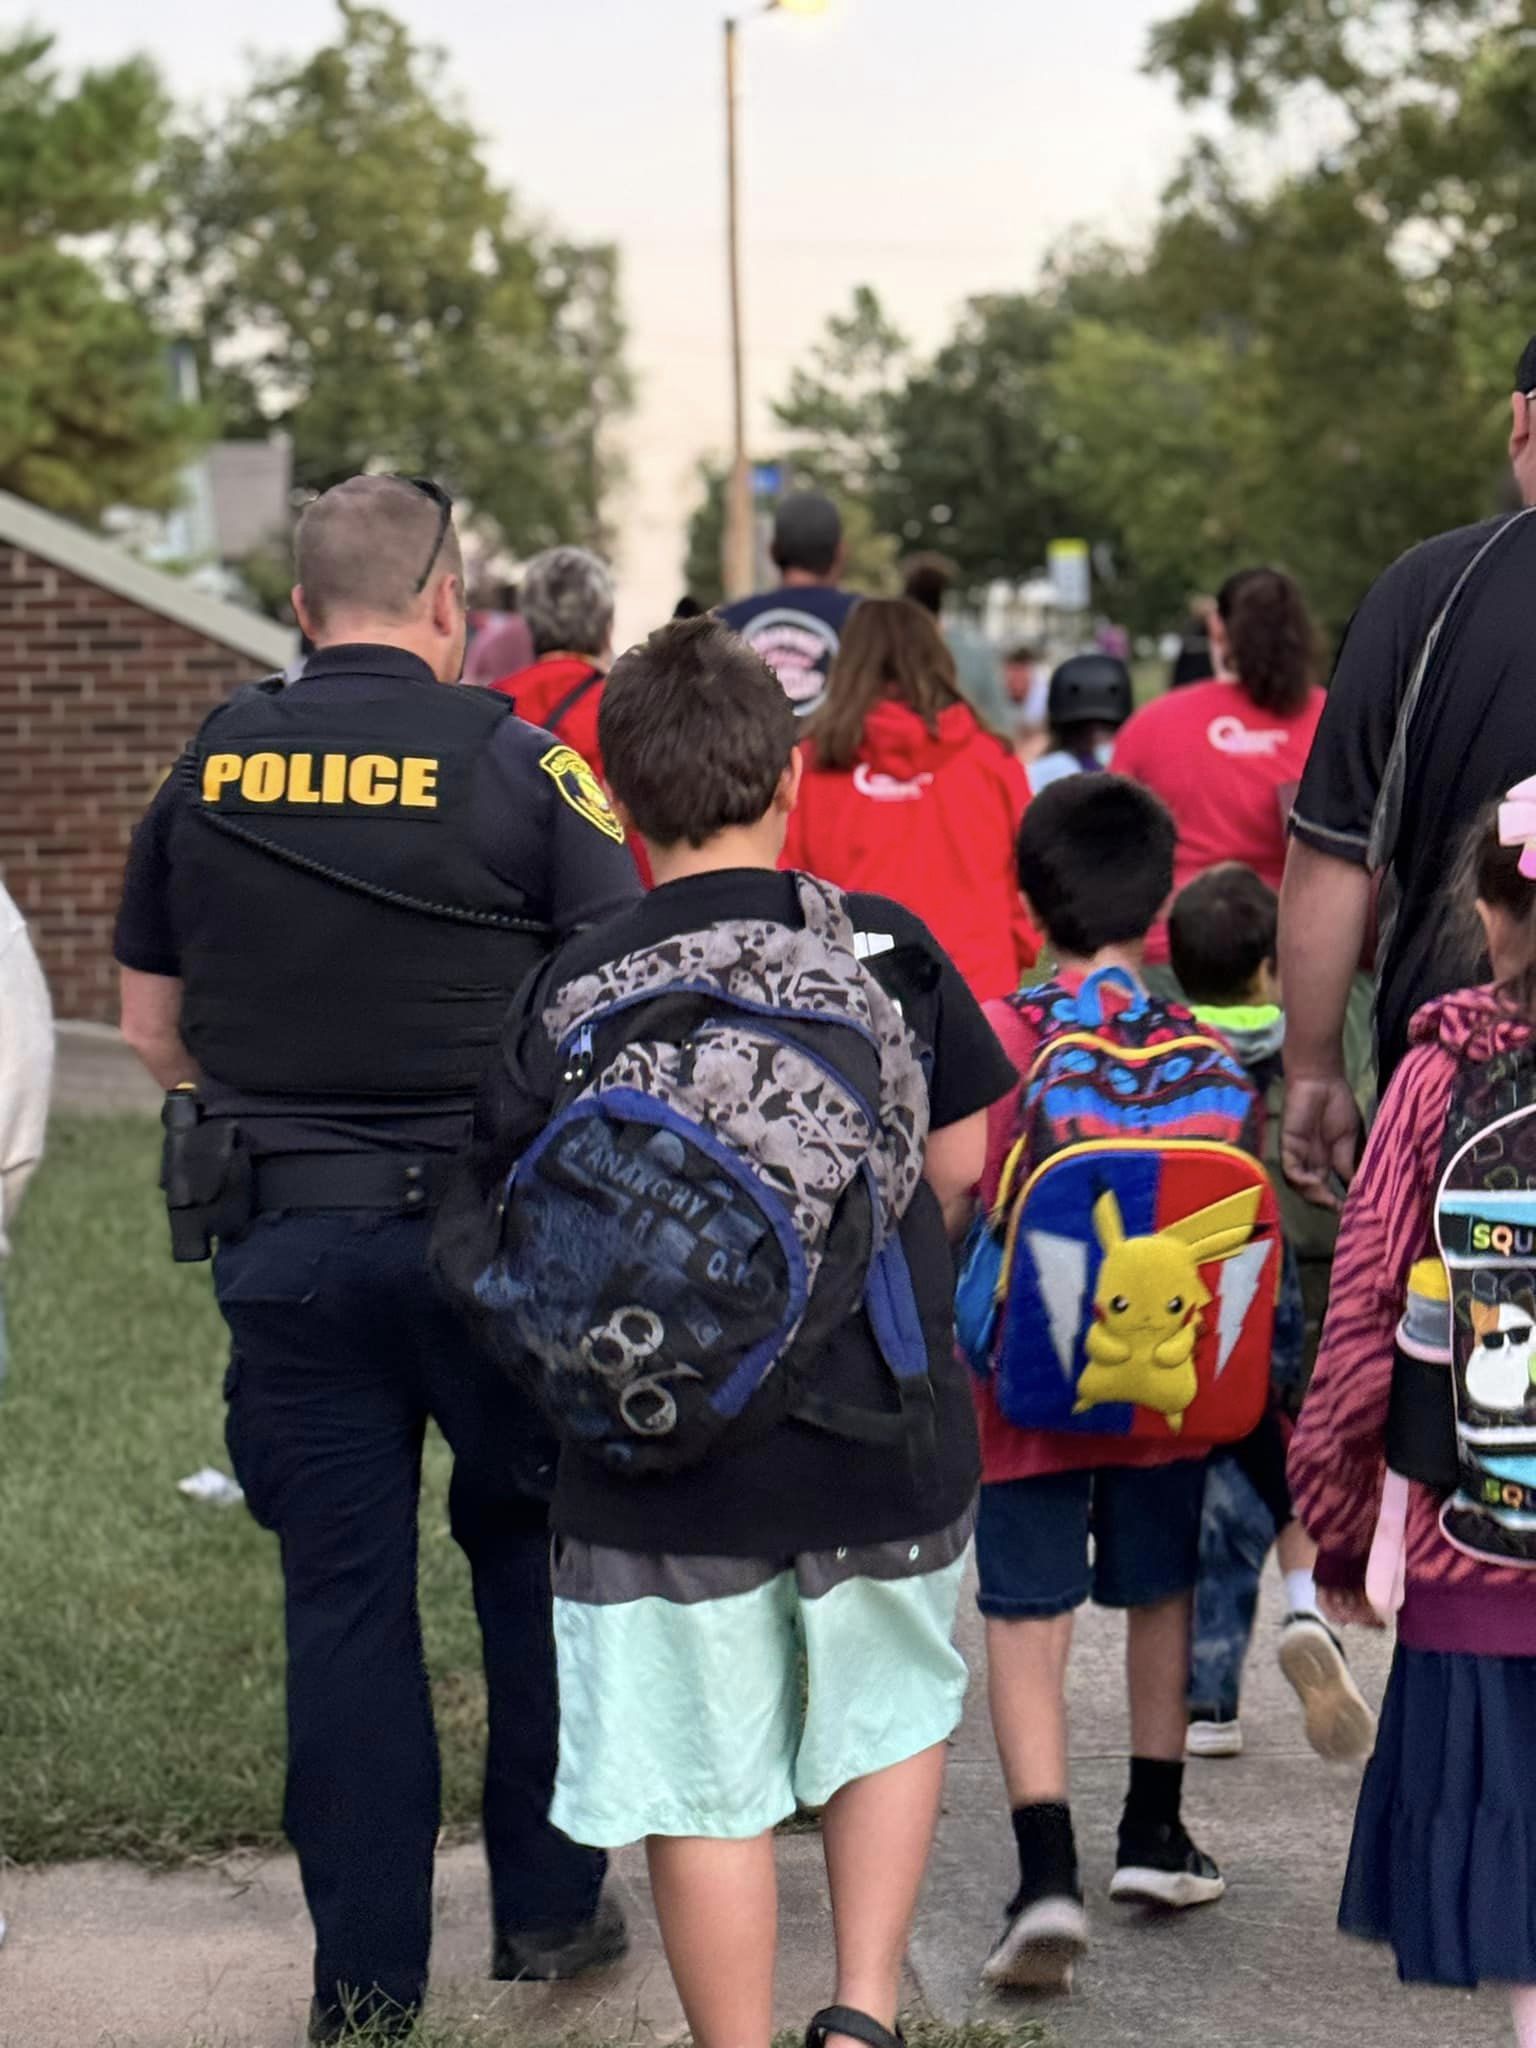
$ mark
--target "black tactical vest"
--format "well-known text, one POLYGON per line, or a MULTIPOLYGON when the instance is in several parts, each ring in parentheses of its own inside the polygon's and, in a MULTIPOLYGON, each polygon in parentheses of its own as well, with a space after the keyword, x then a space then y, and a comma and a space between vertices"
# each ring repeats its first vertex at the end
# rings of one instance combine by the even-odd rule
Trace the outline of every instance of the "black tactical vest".
POLYGON ((358 695, 264 684, 242 692, 212 715, 176 771, 188 783, 173 839, 172 910, 182 950, 184 1040, 206 1074, 228 1089, 258 1095, 470 1099, 497 1038, 510 996, 551 943, 550 929, 529 918, 519 892, 492 870, 475 846, 470 787, 478 758, 512 708, 505 699, 479 690, 372 676, 358 695))

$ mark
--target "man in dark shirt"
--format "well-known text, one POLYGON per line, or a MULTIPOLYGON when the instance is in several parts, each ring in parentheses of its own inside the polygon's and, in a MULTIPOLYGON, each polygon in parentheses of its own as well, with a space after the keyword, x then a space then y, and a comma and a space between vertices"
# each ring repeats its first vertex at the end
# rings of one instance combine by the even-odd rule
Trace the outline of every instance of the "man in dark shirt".
POLYGON ((720 617, 744 637, 778 677, 798 715, 808 717, 821 704, 831 663, 838 650, 842 629, 858 597, 839 588, 844 561, 843 527, 835 504, 818 491, 801 491, 788 495, 777 509, 771 552, 784 580, 777 589, 740 599, 721 608, 720 617))
POLYGON ((1294 808, 1281 911, 1281 973, 1287 1013, 1284 1163, 1288 1177, 1315 1200, 1334 1207, 1356 1164, 1361 1118, 1344 1067, 1343 1032, 1350 985, 1366 943, 1375 882, 1383 884, 1376 1027, 1380 1087, 1384 1090, 1407 1047, 1410 1020, 1422 1003, 1474 977, 1477 967, 1445 927, 1444 887, 1467 830, 1484 806, 1536 768, 1536 647, 1530 595, 1536 581, 1536 342, 1533 336, 1517 368, 1509 455, 1526 510, 1438 536, 1409 552, 1378 578, 1349 626, 1294 808))
POLYGON ((484 1643, 490 1721, 484 1812, 498 1976, 565 1976, 622 1950, 623 1918, 599 1898, 604 1861, 560 1835, 547 1819, 558 1738, 545 1507, 554 1463, 545 1428, 515 1389, 478 1357, 428 1275, 428 1214, 469 1128, 475 1091, 512 991, 555 942, 628 905, 639 890, 619 825, 584 761, 488 692, 443 687, 459 678, 466 639, 462 567, 446 494, 409 479, 370 476, 333 488, 300 521, 295 611, 316 646, 299 681, 244 690, 212 715, 156 798, 131 850, 117 935, 125 1036, 167 1090, 197 1089, 176 1106, 228 1170, 199 1196, 198 1228, 219 1236, 214 1285, 233 1340, 227 1383, 229 1450, 254 1516, 280 1537, 287 1599, 289 1765, 285 1814, 317 1932, 312 2040, 339 2040, 354 2017, 407 2031, 426 1986, 440 1781, 417 1608, 416 1531, 423 1432, 434 1418, 456 1454, 449 1516, 470 1564, 484 1643))

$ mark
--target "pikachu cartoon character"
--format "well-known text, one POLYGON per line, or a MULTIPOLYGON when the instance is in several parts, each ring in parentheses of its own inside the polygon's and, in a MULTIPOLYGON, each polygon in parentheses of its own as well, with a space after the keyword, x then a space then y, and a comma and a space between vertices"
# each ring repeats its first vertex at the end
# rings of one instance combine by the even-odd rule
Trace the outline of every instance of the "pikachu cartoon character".
POLYGON ((1203 1311, 1213 1299, 1200 1274, 1201 1264, 1233 1256, 1252 1238, 1263 1193, 1256 1186, 1212 1204, 1153 1235, 1127 1238, 1117 1197, 1108 1190, 1093 1205, 1094 1226, 1104 1253, 1094 1297, 1096 1318, 1085 1339, 1088 1362, 1078 1383, 1075 1414, 1102 1403, 1132 1403, 1165 1415, 1171 1432, 1178 1433, 1198 1390, 1194 1357, 1203 1311))

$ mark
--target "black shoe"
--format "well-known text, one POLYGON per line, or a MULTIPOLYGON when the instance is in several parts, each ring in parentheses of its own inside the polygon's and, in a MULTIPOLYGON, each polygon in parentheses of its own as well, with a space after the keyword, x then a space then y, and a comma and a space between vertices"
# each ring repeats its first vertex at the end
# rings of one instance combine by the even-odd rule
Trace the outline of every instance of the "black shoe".
POLYGON ((1149 1905, 1178 1910, 1214 1902, 1223 1896, 1226 1886, 1215 1863, 1195 1846, 1181 1822, 1151 1828, 1121 1824, 1116 1870, 1110 1885, 1111 1901, 1149 1905))
POLYGON ((616 1902, 604 1896, 592 1920, 567 1930, 501 1931, 496 1935, 491 1976, 498 1981, 562 1981, 617 1961, 628 1951, 629 1939, 625 1917, 616 1902))
POLYGON ((1027 1893, 1022 1889, 1010 1903, 1005 1930, 982 1968, 982 1982, 991 1988, 1066 1994, 1071 1988, 1075 1964, 1088 1948, 1087 1919, 1081 1890, 1027 1893))

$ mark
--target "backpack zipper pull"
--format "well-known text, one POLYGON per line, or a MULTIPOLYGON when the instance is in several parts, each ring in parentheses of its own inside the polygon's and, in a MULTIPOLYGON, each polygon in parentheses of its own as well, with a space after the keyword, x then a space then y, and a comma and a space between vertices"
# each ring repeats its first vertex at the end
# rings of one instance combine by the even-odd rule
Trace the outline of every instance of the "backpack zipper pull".
POLYGON ((584 1023, 575 1035, 562 1076, 562 1084, 573 1085, 585 1082, 590 1072, 593 1061, 593 1034, 590 1024, 584 1023))

